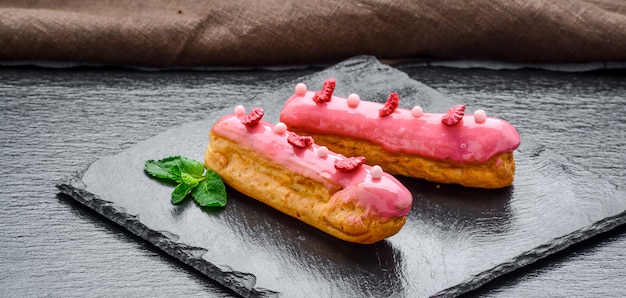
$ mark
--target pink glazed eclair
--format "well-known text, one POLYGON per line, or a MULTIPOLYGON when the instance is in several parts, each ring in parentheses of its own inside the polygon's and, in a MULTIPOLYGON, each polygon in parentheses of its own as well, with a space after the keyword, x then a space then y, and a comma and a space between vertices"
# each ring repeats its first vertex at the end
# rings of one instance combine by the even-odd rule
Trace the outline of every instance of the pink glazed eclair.
POLYGON ((391 175, 382 171, 381 167, 364 165, 364 157, 346 157, 314 144, 312 138, 289 132, 283 123, 271 124, 261 119, 263 115, 262 109, 252 109, 248 115, 242 106, 236 106, 234 114, 226 115, 216 122, 209 132, 209 142, 204 159, 206 167, 215 170, 227 184, 238 191, 335 237, 346 241, 367 244, 376 242, 396 234, 403 226, 412 204, 412 194, 391 175))
POLYGON ((520 137, 515 128, 505 120, 487 116, 483 110, 477 110, 471 115, 465 114, 465 105, 456 105, 444 114, 424 113, 420 107, 415 107, 411 110, 398 108, 398 94, 392 93, 385 104, 360 100, 359 95, 352 94, 345 98, 332 95, 336 83, 334 79, 328 79, 320 92, 308 91, 304 84, 297 84, 295 93, 286 101, 280 115, 280 121, 286 124, 291 131, 312 136, 317 144, 325 146, 334 151, 348 156, 359 155, 366 157, 368 163, 380 165, 385 171, 394 174, 424 179, 435 182, 481 188, 500 188, 512 185, 514 179, 515 165, 513 151, 520 145, 520 137))

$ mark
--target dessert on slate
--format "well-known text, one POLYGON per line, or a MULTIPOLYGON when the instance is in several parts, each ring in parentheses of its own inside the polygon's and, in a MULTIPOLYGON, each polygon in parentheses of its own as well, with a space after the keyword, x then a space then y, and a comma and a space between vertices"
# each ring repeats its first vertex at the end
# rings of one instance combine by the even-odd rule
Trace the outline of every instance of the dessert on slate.
POLYGON ((262 120, 263 109, 252 109, 248 115, 242 106, 237 106, 234 113, 222 117, 212 128, 209 134, 210 141, 205 154, 205 166, 217 172, 225 182, 235 189, 272 207, 340 239, 358 243, 373 243, 396 234, 402 228, 412 204, 412 195, 400 182, 377 166, 371 167, 364 164, 365 158, 358 156, 349 158, 331 151, 325 147, 314 144, 313 139, 290 132, 283 123, 272 124, 262 120))
POLYGON ((520 138, 515 128, 505 120, 493 117, 487 117, 483 110, 478 110, 471 114, 466 114, 464 105, 453 106, 446 114, 424 113, 420 107, 415 107, 411 110, 398 108, 399 100, 397 93, 391 93, 385 104, 360 100, 358 95, 352 94, 345 98, 332 95, 337 81, 329 78, 319 92, 309 91, 303 83, 297 84, 295 93, 286 101, 280 115, 280 121, 286 124, 291 131, 312 136, 317 144, 325 146, 334 151, 349 156, 361 155, 366 157, 368 163, 380 165, 386 172, 442 183, 460 184, 464 186, 480 188, 500 188, 512 185, 514 177, 515 167, 513 152, 520 144, 520 138))

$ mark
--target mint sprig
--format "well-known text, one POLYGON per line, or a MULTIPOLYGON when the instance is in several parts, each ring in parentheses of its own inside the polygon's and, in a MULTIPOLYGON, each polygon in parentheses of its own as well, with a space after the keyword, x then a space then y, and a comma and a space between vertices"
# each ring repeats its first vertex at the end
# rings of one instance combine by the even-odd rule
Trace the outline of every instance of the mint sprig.
POLYGON ((157 161, 153 160, 146 160, 144 167, 145 171, 150 175, 157 178, 168 180, 178 183, 171 195, 171 203, 177 204, 183 201, 187 196, 190 193, 196 203, 203 207, 223 207, 226 203, 226 193, 224 184, 220 176, 214 171, 204 167, 203 163, 195 160, 180 156, 172 156, 157 161))

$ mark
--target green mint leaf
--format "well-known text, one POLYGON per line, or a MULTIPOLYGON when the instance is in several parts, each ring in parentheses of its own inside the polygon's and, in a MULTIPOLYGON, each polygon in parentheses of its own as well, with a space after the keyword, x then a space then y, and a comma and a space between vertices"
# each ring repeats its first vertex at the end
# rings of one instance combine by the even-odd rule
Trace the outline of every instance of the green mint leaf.
POLYGON ((180 161, 179 165, 181 172, 186 173, 193 176, 198 177, 198 178, 203 176, 205 168, 203 163, 192 159, 184 158, 186 157, 181 157, 179 163, 180 161))
POLYGON ((192 175, 185 172, 181 172, 181 183, 184 184, 190 185, 193 187, 194 187, 200 183, 201 181, 205 180, 205 177, 201 176, 202 175, 198 176, 192 175))
POLYGON ((196 177, 201 177, 204 172, 204 164, 201 162, 181 156, 175 156, 162 159, 158 161, 152 160, 146 161, 144 167, 147 173, 155 177, 172 180, 181 183, 182 181, 181 173, 183 172, 196 177))
POLYGON ((205 179, 199 183, 196 187, 191 190, 192 195, 197 204, 203 207, 222 207, 226 205, 227 198, 226 193, 225 186, 220 176, 214 171, 210 169, 207 169, 205 179))
POLYGON ((178 178, 172 172, 172 168, 180 163, 179 160, 179 156, 173 156, 175 157, 170 157, 157 161, 153 160, 149 160, 145 162, 144 167, 145 171, 152 176, 158 178, 167 179, 176 181, 178 178))
POLYGON ((225 186, 220 176, 212 170, 208 169, 206 171, 203 163, 195 160, 180 156, 172 156, 157 161, 153 160, 146 161, 144 167, 146 172, 150 175, 154 177, 171 180, 179 183, 175 188, 171 194, 171 200, 173 204, 177 204, 183 201, 190 192, 197 203, 203 207, 223 207, 226 203, 226 195, 225 186))
POLYGON ((180 183, 179 185, 175 187, 175 188, 171 194, 171 200, 172 204, 177 204, 183 201, 192 188, 193 189, 196 185, 189 185, 184 183, 180 183))
POLYGON ((170 168, 170 172, 173 177, 174 177, 176 182, 181 183, 183 182, 182 175, 182 171, 179 165, 174 165, 174 166, 170 168))
POLYGON ((171 169, 176 173, 180 173, 181 180, 180 184, 176 187, 172 193, 171 198, 172 203, 176 204, 184 200, 188 193, 194 188, 201 182, 204 181, 205 178, 201 176, 198 178, 185 172, 181 172, 180 166, 176 166, 171 169))
POLYGON ((204 171, 204 166, 201 162, 180 156, 172 156, 157 161, 151 160, 146 161, 144 167, 147 172, 154 177, 173 180, 179 183, 182 183, 181 174, 183 172, 200 177, 204 171))

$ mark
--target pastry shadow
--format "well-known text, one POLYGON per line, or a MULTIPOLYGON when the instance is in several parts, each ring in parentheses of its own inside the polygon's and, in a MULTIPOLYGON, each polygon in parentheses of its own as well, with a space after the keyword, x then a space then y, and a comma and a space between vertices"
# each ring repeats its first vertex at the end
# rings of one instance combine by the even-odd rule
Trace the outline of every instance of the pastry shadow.
POLYGON ((513 216, 511 210, 510 205, 514 192, 514 186, 497 189, 485 189, 465 187, 459 185, 435 183, 420 179, 398 176, 396 178, 407 187, 413 196, 413 204, 412 209, 407 217, 407 221, 419 221, 430 226, 437 227, 448 231, 458 229, 458 232, 471 230, 484 233, 507 233, 513 216))
POLYGON ((395 290, 402 288, 401 280, 398 278, 404 265, 401 251, 393 246, 389 241, 383 240, 373 244, 363 244, 353 243, 338 239, 323 232, 307 224, 280 212, 227 186, 229 201, 226 210, 238 216, 225 216, 226 220, 234 222, 228 223, 237 229, 240 237, 257 242, 257 244, 278 252, 292 264, 304 267, 320 276, 339 276, 350 277, 354 282, 340 282, 342 287, 349 286, 354 293, 368 293, 378 297, 391 296, 395 290), (384 287, 380 285, 389 285, 384 287))

